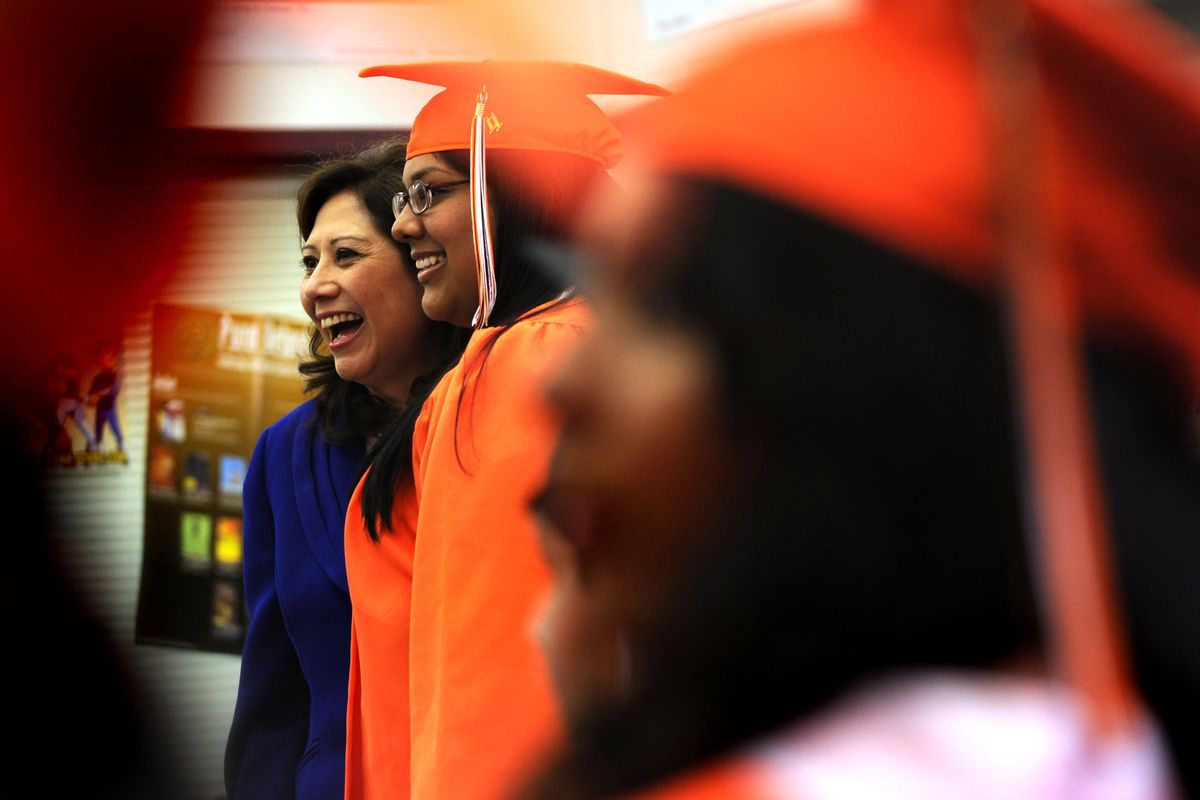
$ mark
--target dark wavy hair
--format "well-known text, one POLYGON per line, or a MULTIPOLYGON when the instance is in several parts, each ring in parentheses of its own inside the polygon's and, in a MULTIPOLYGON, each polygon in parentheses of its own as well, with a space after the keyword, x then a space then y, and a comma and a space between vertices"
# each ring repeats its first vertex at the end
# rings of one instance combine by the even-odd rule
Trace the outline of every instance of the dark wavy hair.
MULTIPOLYGON (((599 185, 616 186, 599 163, 573 155, 499 150, 488 154, 489 197, 496 220, 494 234, 497 298, 489 325, 502 328, 526 317, 536 309, 564 297, 570 289, 563 275, 550 272, 530 253, 532 246, 545 241, 565 241, 587 195, 599 185)), ((362 495, 363 518, 369 535, 377 541, 382 530, 389 530, 397 488, 411 477, 413 430, 422 405, 443 373, 456 364, 462 350, 444 364, 441 372, 414 385, 412 403, 385 428, 372 452, 362 495)), ((469 174, 468 152, 450 151, 436 154, 448 166, 464 175, 469 174)), ((503 330, 490 340, 488 348, 470 368, 481 370, 503 330)), ((463 349, 471 332, 463 328, 463 349)))
MULTIPOLYGON (((297 223, 302 239, 306 240, 313 230, 318 213, 331 198, 346 191, 353 191, 365 206, 377 231, 390 242, 393 219, 391 200, 394 194, 402 189, 406 149, 404 139, 391 139, 374 145, 356 154, 334 158, 320 163, 299 188, 297 194, 297 223)), ((342 379, 337 373, 334 359, 325 347, 319 330, 314 326, 310 332, 309 357, 298 367, 306 379, 305 391, 316 395, 316 420, 326 438, 332 441, 378 434, 397 414, 397 409, 356 382, 342 379)), ((457 358, 462 346, 460 332, 451 325, 436 323, 429 326, 430 349, 445 359, 457 358)), ((393 242, 406 263, 410 263, 408 249, 393 242)), ((415 383, 423 385, 429 377, 422 374, 415 383)))

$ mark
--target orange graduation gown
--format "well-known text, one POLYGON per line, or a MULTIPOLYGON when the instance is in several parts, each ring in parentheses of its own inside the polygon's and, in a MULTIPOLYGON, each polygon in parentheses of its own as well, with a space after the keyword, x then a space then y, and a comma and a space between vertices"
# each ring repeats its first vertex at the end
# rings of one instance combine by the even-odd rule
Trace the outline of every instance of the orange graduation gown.
POLYGON ((360 498, 356 491, 347 518, 346 558, 353 608, 347 751, 347 798, 492 799, 505 796, 533 765, 560 725, 547 673, 529 631, 532 613, 550 584, 540 553, 527 504, 543 482, 558 429, 540 394, 544 378, 587 325, 587 312, 580 301, 571 301, 509 326, 475 333, 459 364, 445 375, 424 406, 414 434, 414 486, 398 496, 392 528, 378 545, 369 540, 362 526, 360 498))

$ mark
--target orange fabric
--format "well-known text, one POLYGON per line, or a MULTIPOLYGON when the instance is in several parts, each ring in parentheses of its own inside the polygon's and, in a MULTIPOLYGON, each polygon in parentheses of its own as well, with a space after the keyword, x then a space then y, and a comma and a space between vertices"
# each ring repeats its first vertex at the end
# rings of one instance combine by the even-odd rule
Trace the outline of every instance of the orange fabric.
POLYGON ((352 502, 347 525, 347 569, 355 608, 347 750, 347 798, 490 800, 507 795, 561 730, 549 678, 530 632, 532 614, 550 584, 527 505, 545 477, 557 430, 540 394, 543 378, 587 325, 586 308, 574 301, 507 327, 476 331, 459 365, 445 375, 423 408, 414 435, 414 490, 399 497, 394 519, 397 529, 375 546, 360 529, 358 496, 352 502))
POLYGON ((994 242, 987 225, 984 179, 986 168, 979 90, 957 8, 915 0, 901 3, 876 2, 848 21, 804 27, 731 53, 669 99, 635 110, 624 126, 632 154, 641 154, 651 169, 714 179, 748 187, 771 198, 816 210, 894 246, 953 269, 958 277, 984 280, 994 242))
MULTIPOLYGON (((969 3, 946 0, 876 0, 850 21, 789 31, 723 58, 671 98, 633 113, 622 129, 647 166, 662 173, 693 175, 739 185, 827 216, 926 261, 955 277, 977 284, 993 282, 1000 255, 994 227, 992 147, 976 36, 970 28, 969 3)), ((1038 118, 1030 122, 1047 169, 1065 203, 1041 209, 1047 227, 1066 245, 1067 271, 1081 296, 1084 316, 1102 330, 1136 338, 1163 351, 1193 391, 1200 391, 1200 302, 1194 210, 1200 182, 1200 94, 1184 66, 1197 58, 1195 44, 1134 3, 1081 3, 1076 0, 1029 0, 1031 48, 1039 72, 1038 118)))
POLYGON ((360 77, 384 76, 447 87, 424 106, 415 119, 407 150, 409 157, 438 152, 469 149, 471 124, 480 90, 487 86, 486 118, 491 121, 486 147, 492 149, 566 153, 596 161, 608 168, 617 165, 623 154, 621 134, 588 94, 639 94, 663 96, 669 93, 661 87, 589 66, 566 62, 483 61, 479 62, 432 62, 368 67, 360 72, 360 77))
POLYGON ((622 800, 782 800, 781 796, 771 789, 751 760, 735 756, 715 764, 685 773, 682 777, 667 781, 647 790, 625 796, 622 800))
POLYGON ((407 798, 410 779, 409 730, 405 722, 409 714, 408 656, 415 506, 411 484, 395 504, 391 530, 377 543, 370 539, 362 520, 360 480, 347 510, 345 537, 346 565, 352 605, 351 652, 347 714, 346 799, 407 798))

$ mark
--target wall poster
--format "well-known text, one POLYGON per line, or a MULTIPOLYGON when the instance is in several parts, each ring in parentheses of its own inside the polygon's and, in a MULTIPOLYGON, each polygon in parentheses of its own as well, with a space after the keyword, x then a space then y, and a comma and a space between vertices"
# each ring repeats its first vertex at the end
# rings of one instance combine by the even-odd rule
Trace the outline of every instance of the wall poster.
POLYGON ((308 326, 286 319, 158 304, 153 314, 150 404, 145 493, 144 553, 136 629, 136 642, 235 653, 240 653, 246 625, 242 578, 241 483, 260 432, 303 400, 302 381, 297 369, 301 354, 307 352, 308 326))

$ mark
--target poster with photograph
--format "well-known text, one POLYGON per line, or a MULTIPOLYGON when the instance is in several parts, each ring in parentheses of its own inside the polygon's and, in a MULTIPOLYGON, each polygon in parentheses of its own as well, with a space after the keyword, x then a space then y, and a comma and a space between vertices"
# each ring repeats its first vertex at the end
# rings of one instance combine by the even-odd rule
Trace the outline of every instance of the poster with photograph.
POLYGON ((26 403, 26 447, 46 470, 129 465, 121 424, 120 401, 124 370, 121 347, 115 342, 85 342, 75 349, 58 352, 43 368, 43 378, 26 403))
POLYGON ((309 340, 306 325, 289 320, 162 304, 155 307, 153 321, 143 569, 139 595, 136 637, 138 642, 235 653, 241 650, 246 620, 242 583, 242 484, 259 432, 303 401, 302 380, 296 368, 309 340))

